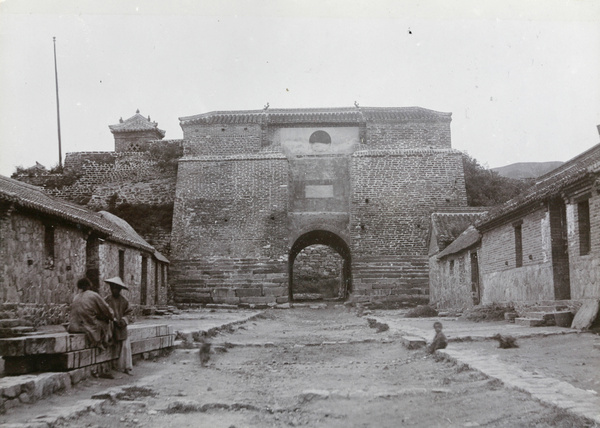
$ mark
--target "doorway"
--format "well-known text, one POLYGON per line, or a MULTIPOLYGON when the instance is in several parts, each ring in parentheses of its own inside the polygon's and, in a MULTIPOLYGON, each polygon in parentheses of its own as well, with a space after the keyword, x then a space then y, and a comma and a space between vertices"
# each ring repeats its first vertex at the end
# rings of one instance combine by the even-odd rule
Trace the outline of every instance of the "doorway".
POLYGON ((288 261, 289 288, 288 292, 290 302, 304 300, 345 300, 351 290, 351 260, 350 249, 344 240, 334 233, 323 230, 316 230, 301 235, 294 243, 290 251, 288 261))

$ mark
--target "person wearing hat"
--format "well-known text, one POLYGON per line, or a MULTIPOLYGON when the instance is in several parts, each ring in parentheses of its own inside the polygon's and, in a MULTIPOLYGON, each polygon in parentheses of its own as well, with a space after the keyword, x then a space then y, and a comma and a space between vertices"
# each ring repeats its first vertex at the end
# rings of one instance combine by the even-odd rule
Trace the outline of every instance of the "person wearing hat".
POLYGON ((132 369, 132 357, 131 346, 127 331, 127 326, 129 322, 128 316, 132 315, 132 310, 127 299, 120 294, 123 289, 128 290, 128 288, 123 282, 119 276, 104 280, 110 287, 112 294, 105 298, 106 302, 115 314, 115 319, 113 337, 115 344, 115 358, 117 358, 115 365, 117 370, 122 371, 128 375, 132 369))
POLYGON ((93 290, 93 286, 91 282, 88 278, 84 277, 77 281, 77 287, 81 292, 75 296, 71 305, 69 322, 67 328, 68 333, 84 333, 91 346, 105 349, 110 343, 112 336, 112 326, 111 324, 114 319, 114 315, 112 310, 102 297, 93 290))

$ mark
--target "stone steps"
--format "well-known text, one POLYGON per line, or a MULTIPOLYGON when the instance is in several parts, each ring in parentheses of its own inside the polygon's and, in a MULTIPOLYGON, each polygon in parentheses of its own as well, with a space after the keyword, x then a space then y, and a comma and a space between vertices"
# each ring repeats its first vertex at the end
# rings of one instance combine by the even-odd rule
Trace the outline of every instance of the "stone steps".
MULTIPOLYGON (((568 310, 568 306, 560 304, 554 305, 538 305, 523 309, 519 311, 519 316, 513 319, 518 325, 535 326, 551 326, 570 327, 574 315, 568 310)), ((510 321, 507 317, 505 313, 505 318, 510 321)))
MULTIPOLYGON (((112 361, 115 357, 115 350, 112 346, 104 350, 90 347, 84 334, 70 334, 66 333, 41 334, 33 336, 5 339, 0 339, 0 353, 5 361, 5 375, 17 375, 35 372, 58 371, 68 371, 112 361)), ((175 335, 172 327, 165 324, 155 325, 132 325, 127 328, 134 355, 146 352, 172 347, 175 335)))
POLYGON ((537 327, 544 326, 544 319, 526 318, 518 317, 514 319, 516 325, 524 326, 529 327, 537 327))

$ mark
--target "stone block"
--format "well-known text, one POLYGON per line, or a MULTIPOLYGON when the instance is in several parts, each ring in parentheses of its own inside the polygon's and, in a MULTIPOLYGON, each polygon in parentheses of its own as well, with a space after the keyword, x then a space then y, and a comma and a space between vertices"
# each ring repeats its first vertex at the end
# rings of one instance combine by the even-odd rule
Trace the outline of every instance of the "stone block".
POLYGON ((71 385, 75 385, 87 377, 86 375, 85 368, 80 368, 73 370, 69 371, 69 375, 71 379, 71 385))
POLYGON ((240 298, 240 301, 244 303, 253 304, 266 304, 271 302, 275 302, 275 297, 271 296, 265 296, 263 297, 248 297, 240 298))
POLYGON ((169 326, 165 324, 157 324, 155 325, 132 325, 128 327, 128 335, 131 342, 159 336, 170 334, 169 326))
POLYGON ((0 339, 0 356, 10 357, 19 356, 25 355, 25 338, 13 338, 9 339, 0 339))
POLYGON ((7 328, 16 327, 20 325, 20 320, 18 319, 0 319, 0 328, 7 328))
POLYGON ((225 304, 218 304, 212 303, 214 304, 207 304, 206 307, 208 309, 237 309, 237 305, 225 304))
POLYGON ((69 334, 67 344, 67 351, 71 352, 85 349, 88 346, 87 341, 85 334, 69 334))
POLYGON ((263 288, 265 297, 266 296, 274 296, 278 297, 283 296, 287 296, 288 292, 288 291, 287 287, 266 287, 264 288, 263 288))
POLYGON ((276 303, 278 304, 282 304, 289 303, 289 296, 285 295, 286 296, 281 296, 276 298, 276 303))
POLYGON ((30 337, 25 340, 25 355, 46 354, 51 354, 67 352, 68 348, 67 347, 68 335, 63 333, 64 334, 49 335, 45 335, 34 337, 30 337))
POLYGON ((213 299, 218 300, 216 299, 223 300, 221 299, 235 298, 236 296, 235 290, 228 288, 213 288, 212 291, 212 295, 213 299))
POLYGON ((545 324, 543 319, 533 318, 525 318, 517 317, 519 318, 515 318, 515 324, 517 325, 529 327, 533 327, 544 326, 544 323, 545 324))
MULTIPOLYGON (((239 288, 235 290, 236 296, 241 298, 250 297, 258 297, 262 296, 262 289, 260 288, 239 288)), ((246 298, 242 301, 246 302, 246 298)))
POLYGON ((135 342, 131 342, 132 354, 139 354, 151 351, 160 348, 161 344, 161 337, 155 337, 135 342))
POLYGON ((3 408, 5 411, 16 407, 20 405, 20 401, 17 399, 12 399, 4 401, 3 406, 3 408))
POLYGON ((21 393, 22 389, 22 384, 18 383, 2 388, 2 392, 1 395, 6 398, 11 399, 18 397, 21 393))
POLYGON ((401 343, 408 349, 418 349, 422 348, 426 346, 426 342, 423 338, 415 336, 402 336, 400 339, 401 343))
POLYGON ((37 367, 36 363, 35 358, 31 357, 4 357, 5 363, 4 370, 5 374, 11 376, 35 372, 37 367))
POLYGON ((572 312, 568 311, 561 311, 559 312, 555 312, 554 314, 555 322, 556 326, 562 327, 566 327, 567 328, 571 326, 572 321, 574 317, 572 312))

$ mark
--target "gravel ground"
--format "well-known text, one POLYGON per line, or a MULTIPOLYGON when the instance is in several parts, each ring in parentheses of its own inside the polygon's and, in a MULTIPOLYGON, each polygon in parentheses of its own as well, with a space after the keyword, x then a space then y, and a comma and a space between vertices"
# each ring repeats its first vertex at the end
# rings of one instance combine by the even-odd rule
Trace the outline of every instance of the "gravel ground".
MULTIPOLYGON (((352 311, 342 306, 325 309, 268 310, 266 316, 234 327, 212 339, 211 358, 205 367, 201 366, 197 349, 178 349, 166 358, 140 362, 135 368, 135 386, 121 386, 121 393, 99 410, 59 424, 63 427, 236 427, 393 427, 402 426, 425 427, 461 427, 476 426, 499 427, 578 427, 593 426, 585 421, 549 406, 544 406, 524 393, 505 388, 501 382, 489 379, 478 372, 463 369, 427 355, 422 351, 409 351, 400 344, 397 332, 388 330, 378 333, 352 311)), ((92 391, 99 388, 83 385, 56 399, 89 399, 92 391)), ((39 403, 25 408, 29 420, 49 409, 39 403)), ((524 356, 504 354, 506 358, 523 358, 541 345, 531 344, 518 349, 524 356)), ((461 346, 489 346, 489 352, 497 353, 494 343, 457 344, 461 346)), ((128 379, 119 379, 100 386, 124 384, 128 379)), ((570 335, 539 340, 569 340, 570 335)))

